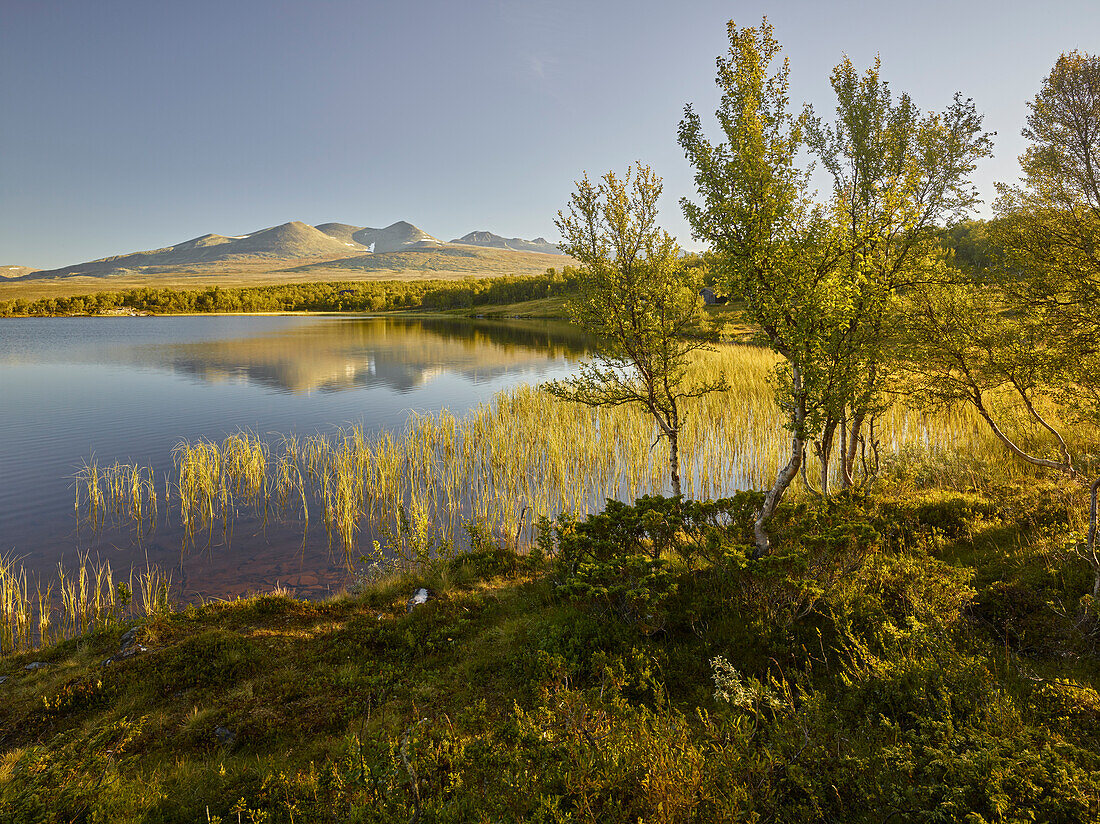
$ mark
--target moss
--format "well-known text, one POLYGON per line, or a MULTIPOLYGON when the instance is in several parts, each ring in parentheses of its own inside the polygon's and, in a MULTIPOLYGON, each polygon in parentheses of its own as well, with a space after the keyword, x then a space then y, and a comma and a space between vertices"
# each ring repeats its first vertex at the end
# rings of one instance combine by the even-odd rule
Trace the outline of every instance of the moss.
POLYGON ((1047 540, 1058 519, 1032 514, 1014 518, 1013 494, 1031 514, 1054 511, 1023 489, 975 495, 878 496, 787 506, 777 517, 777 558, 756 564, 740 548, 744 523, 706 539, 706 517, 687 527, 703 531, 689 544, 645 521, 661 542, 674 588, 661 604, 667 618, 656 628, 564 591, 562 559, 537 560, 485 541, 466 556, 365 585, 360 593, 316 604, 271 595, 199 606, 145 622, 138 637, 148 651, 103 668, 125 627, 65 643, 34 655, 52 666, 26 672, 27 655, 0 660, 0 821, 187 821, 395 821, 473 821, 666 820, 878 821, 892 813, 907 819, 1096 821, 1100 766, 1093 742, 1100 727, 1100 667, 1077 605, 1082 581, 1047 540), (418 585, 434 592, 429 602, 408 612, 405 603, 418 585), (715 697, 717 657, 726 661, 727 700, 715 697))

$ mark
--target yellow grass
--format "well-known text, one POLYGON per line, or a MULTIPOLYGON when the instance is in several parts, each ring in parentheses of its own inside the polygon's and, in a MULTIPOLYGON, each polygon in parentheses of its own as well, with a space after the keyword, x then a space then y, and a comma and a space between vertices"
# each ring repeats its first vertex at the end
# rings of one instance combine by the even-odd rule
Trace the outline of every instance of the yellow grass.
MULTIPOLYGON (((369 437, 355 427, 328 436, 284 437, 271 448, 255 435, 241 432, 218 443, 204 439, 176 446, 176 508, 189 545, 208 540, 217 524, 227 537, 243 505, 264 518, 295 516, 307 527, 311 499, 317 502, 330 545, 339 545, 350 561, 363 552, 388 554, 407 565, 428 554, 448 551, 461 543, 467 522, 481 522, 501 539, 529 541, 540 517, 554 518, 566 510, 580 516, 602 509, 606 498, 633 499, 641 495, 667 493, 669 486, 667 446, 644 411, 636 408, 593 409, 559 401, 536 388, 525 386, 504 393, 459 418, 449 412, 412 417, 404 432, 369 437), (368 546, 363 534, 377 539, 368 546)), ((692 370, 702 379, 725 375, 730 391, 696 400, 687 405, 681 440, 681 471, 684 494, 697 498, 712 498, 769 486, 789 453, 790 439, 770 381, 777 359, 770 351, 752 346, 728 346, 698 356, 692 370)), ((876 424, 884 457, 918 454, 942 463, 1000 455, 1002 449, 976 417, 964 411, 927 415, 898 402, 876 424)), ((97 502, 95 464, 85 469, 78 507, 106 506, 97 502)), ((124 500, 123 513, 144 511, 111 483, 99 480, 106 501, 124 500)), ((124 466, 107 472, 133 477, 124 466)))
MULTIPOLYGON (((467 524, 478 522, 502 540, 532 541, 538 520, 568 511, 580 516, 603 508, 605 499, 667 493, 669 486, 667 443, 658 437, 651 419, 638 408, 593 409, 560 401, 532 386, 506 391, 459 418, 449 411, 412 417, 404 432, 369 437, 357 426, 329 435, 285 436, 271 444, 245 431, 219 441, 181 442, 174 451, 175 483, 163 493, 184 528, 185 546, 208 542, 219 525, 227 542, 242 511, 263 518, 295 519, 307 530, 312 500, 316 502, 331 546, 339 545, 350 563, 360 555, 385 556, 405 567, 463 544, 467 524)), ((771 382, 778 357, 759 347, 737 345, 698 355, 691 369, 699 378, 725 377, 730 390, 688 403, 681 436, 681 483, 686 496, 704 499, 770 486, 791 445, 771 382)), ((24 649, 40 638, 67 637, 103 624, 119 611, 111 568, 82 558, 77 570, 62 570, 54 585, 30 587, 22 568, 10 558, 0 560, 0 650, 24 649)), ((1024 471, 969 409, 925 414, 899 400, 882 415, 876 427, 884 463, 901 459, 938 473, 929 483, 966 482, 967 474, 994 466, 1000 478, 1024 471)), ((155 521, 158 502, 151 469, 122 464, 100 467, 93 461, 78 472, 76 505, 80 521, 97 527, 106 520, 137 523, 139 531, 155 521)), ((152 568, 126 583, 148 615, 167 609, 170 581, 152 568)), ((1026 439, 1023 419, 1005 425, 1026 439)))
POLYGON ((153 565, 143 571, 131 569, 127 578, 116 581, 109 562, 93 561, 83 554, 75 568, 59 565, 56 581, 31 583, 19 559, 0 555, 0 655, 30 650, 118 623, 127 616, 161 614, 168 608, 172 580, 153 565), (136 583, 141 599, 130 598, 136 583))

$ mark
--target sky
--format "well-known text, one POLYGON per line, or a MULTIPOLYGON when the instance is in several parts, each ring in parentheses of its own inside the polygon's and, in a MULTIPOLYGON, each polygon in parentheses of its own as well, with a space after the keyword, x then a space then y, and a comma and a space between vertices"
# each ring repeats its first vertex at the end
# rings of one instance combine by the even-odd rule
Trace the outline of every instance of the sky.
POLYGON ((319 0, 288 2, 277 0, 0 0, 0 264, 49 268, 176 243, 211 232, 234 236, 293 220, 381 227, 405 219, 444 241, 481 229, 507 236, 558 238, 553 221, 583 172, 595 176, 642 160, 664 179, 661 222, 686 248, 697 249, 678 203, 693 192, 692 172, 675 140, 684 105, 691 102, 717 139, 715 58, 728 50, 726 22, 756 26, 766 14, 790 62, 792 104, 811 103, 822 116, 833 111, 829 72, 846 54, 861 71, 881 56, 883 78, 925 110, 943 110, 957 91, 973 99, 988 131, 996 131, 995 157, 981 163, 974 176, 988 217, 995 181, 1015 181, 1028 105, 1062 51, 1100 52, 1100 4, 1096 0, 967 2, 868 0, 742 2, 619 0, 319 0))

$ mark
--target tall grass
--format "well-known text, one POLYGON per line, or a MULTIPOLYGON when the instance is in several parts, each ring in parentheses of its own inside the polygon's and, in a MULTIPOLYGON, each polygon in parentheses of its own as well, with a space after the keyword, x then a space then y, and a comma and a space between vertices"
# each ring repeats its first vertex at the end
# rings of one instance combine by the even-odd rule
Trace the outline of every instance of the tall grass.
MULTIPOLYGON (((554 518, 566 510, 580 516, 603 508, 606 498, 630 499, 669 491, 667 441, 658 438, 651 418, 636 408, 593 409, 560 401, 531 386, 504 392, 460 418, 449 412, 412 416, 403 432, 369 436, 356 426, 328 435, 284 436, 271 442, 244 431, 217 442, 206 439, 179 443, 173 452, 175 483, 163 489, 164 517, 171 496, 187 547, 209 542, 218 528, 228 543, 235 521, 244 513, 261 519, 296 520, 307 535, 312 509, 318 511, 329 542, 353 562, 361 554, 407 566, 462 546, 471 523, 482 525, 501 539, 523 543, 533 539, 540 517, 554 518)), ((692 369, 703 380, 724 376, 730 390, 687 403, 680 440, 682 487, 688 497, 711 498, 770 485, 791 444, 770 378, 778 361, 770 351, 750 346, 730 346, 696 356, 692 369)), ((22 568, 10 558, 0 558, 0 650, 26 649, 40 640, 69 637, 112 621, 121 611, 111 567, 82 558, 76 570, 62 570, 53 584, 31 586, 22 568)), ((966 485, 983 473, 1003 479, 1027 471, 1010 460, 983 422, 965 408, 927 413, 899 399, 876 422, 883 462, 929 468, 929 483, 966 485)), ((156 522, 160 506, 151 469, 118 463, 103 467, 92 461, 77 474, 76 510, 81 524, 134 523, 140 533, 156 522)), ((168 609, 170 581, 153 568, 122 583, 139 597, 131 610, 153 615, 168 609)), ((1026 422, 1022 416, 1015 427, 1026 444, 1026 422)))
POLYGON ((75 567, 59 566, 56 580, 31 582, 22 563, 10 556, 0 556, 0 655, 31 650, 119 623, 127 617, 157 615, 166 611, 170 601, 171 579, 153 565, 142 570, 130 570, 126 578, 116 579, 109 562, 93 561, 83 554, 75 567), (135 588, 141 598, 132 598, 135 588))
POLYGON ((131 523, 140 534, 154 525, 158 514, 158 498, 152 469, 135 465, 115 463, 101 467, 94 459, 86 464, 75 474, 76 497, 75 506, 80 523, 97 529, 106 523, 131 523))
MULTIPOLYGON (((481 522, 500 537, 529 541, 540 517, 554 518, 566 510, 581 516, 603 507, 605 499, 664 493, 669 489, 667 442, 658 438, 652 420, 642 410, 629 407, 595 409, 562 402, 536 388, 524 386, 499 395, 460 418, 447 411, 432 415, 413 415, 403 432, 368 436, 357 426, 328 435, 285 436, 270 446, 252 433, 238 433, 218 443, 207 439, 181 443, 175 448, 176 506, 188 545, 208 541, 217 525, 227 537, 243 506, 262 519, 295 517, 308 530, 310 507, 316 505, 329 542, 352 560, 362 553, 386 553, 405 563, 461 545, 467 522, 481 522)), ((770 351, 750 346, 729 346, 697 356, 692 370, 703 379, 724 375, 730 391, 689 402, 680 439, 683 490, 687 496, 709 498, 770 485, 791 444, 770 380, 778 359, 770 351)), ((926 414, 899 401, 876 424, 883 456, 921 455, 930 465, 950 459, 971 465, 1003 459, 1003 450, 978 419, 964 410, 926 414)), ((77 506, 96 509, 96 468, 87 468, 77 506)), ((107 501, 118 498, 112 485, 100 480, 107 501)), ((129 502, 120 512, 138 512, 129 502)))

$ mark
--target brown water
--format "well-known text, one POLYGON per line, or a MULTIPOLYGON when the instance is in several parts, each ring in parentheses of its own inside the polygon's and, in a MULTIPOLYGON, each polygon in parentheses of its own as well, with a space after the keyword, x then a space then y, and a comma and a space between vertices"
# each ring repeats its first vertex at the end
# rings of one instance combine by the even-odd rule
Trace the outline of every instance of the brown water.
POLYGON ((176 519, 162 512, 154 530, 138 536, 131 527, 79 528, 74 510, 74 474, 85 461, 135 463, 154 467, 160 489, 172 474, 172 449, 180 440, 220 439, 243 428, 275 440, 280 434, 307 435, 359 424, 367 433, 403 429, 410 414, 448 409, 459 413, 489 399, 500 390, 566 375, 588 346, 584 335, 564 324, 385 318, 199 316, 195 317, 6 319, 0 322, 0 553, 20 557, 28 571, 50 577, 60 563, 71 566, 81 554, 110 561, 117 575, 150 562, 172 572, 174 588, 182 598, 227 597, 282 585, 305 597, 318 597, 346 585, 348 572, 342 552, 330 550, 324 529, 311 527, 304 537, 301 527, 240 517, 231 536, 215 531, 206 550, 185 552, 176 519))

